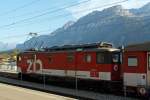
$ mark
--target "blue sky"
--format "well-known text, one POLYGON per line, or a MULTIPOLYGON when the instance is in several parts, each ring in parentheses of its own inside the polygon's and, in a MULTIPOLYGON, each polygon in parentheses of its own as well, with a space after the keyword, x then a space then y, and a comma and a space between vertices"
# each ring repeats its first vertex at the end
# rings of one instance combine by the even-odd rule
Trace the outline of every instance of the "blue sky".
MULTIPOLYGON (((124 1, 122 0, 1 0, 0 3, 0 33, 1 37, 0 38, 0 42, 8 43, 8 44, 13 47, 15 46, 15 44, 23 42, 27 39, 27 34, 30 32, 40 32, 39 35, 45 34, 49 34, 56 29, 60 27, 70 20, 74 20, 74 21, 83 16, 93 11, 94 10, 101 10, 105 8, 110 7, 108 6, 102 7, 100 6, 102 6, 105 5, 120 1, 124 1), (2 27, 6 25, 12 24, 21 20, 42 14, 43 13, 57 9, 71 5, 76 3, 83 2, 85 1, 89 1, 88 2, 80 4, 81 5, 75 6, 61 10, 54 13, 52 13, 36 18, 33 19, 26 22, 19 23, 8 27, 2 27), (89 10, 90 8, 101 7, 100 8, 89 10), (76 13, 76 12, 80 12, 81 13, 76 13), (35 3, 31 3, 32 1, 35 3), (31 4, 29 5, 28 5, 29 3, 31 4)), ((150 0, 129 0, 128 2, 122 3, 120 4, 125 8, 138 8, 142 6, 148 2, 150 2, 150 0)))

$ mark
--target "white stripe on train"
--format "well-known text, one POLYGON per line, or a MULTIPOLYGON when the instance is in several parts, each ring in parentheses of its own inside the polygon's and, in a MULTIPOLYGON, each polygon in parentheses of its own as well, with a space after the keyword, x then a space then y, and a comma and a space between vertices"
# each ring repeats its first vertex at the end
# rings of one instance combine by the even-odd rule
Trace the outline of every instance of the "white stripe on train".
POLYGON ((48 69, 44 69, 42 70, 36 71, 35 73, 39 74, 43 74, 55 76, 66 77, 66 76, 69 77, 75 77, 75 75, 79 78, 91 79, 100 80, 111 80, 111 73, 109 72, 99 72, 99 76, 97 77, 91 77, 90 72, 91 71, 80 71, 66 70, 62 70, 48 69))

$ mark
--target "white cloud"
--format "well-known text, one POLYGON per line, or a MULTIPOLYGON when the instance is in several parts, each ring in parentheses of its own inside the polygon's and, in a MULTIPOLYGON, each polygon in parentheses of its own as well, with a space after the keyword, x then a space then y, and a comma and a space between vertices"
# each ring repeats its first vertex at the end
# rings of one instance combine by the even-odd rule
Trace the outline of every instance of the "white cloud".
MULTIPOLYGON (((114 4, 113 3, 119 2, 124 0, 90 0, 90 1, 83 4, 81 4, 75 7, 70 8, 66 9, 73 15, 73 17, 77 19, 95 10, 101 10, 105 8, 107 8, 114 5, 114 4), (113 5, 109 5, 112 4, 113 4, 113 5), (96 9, 93 9, 94 8, 96 9)), ((115 5, 121 5, 125 8, 138 8, 149 2, 150 2, 150 0, 129 0, 129 1, 122 3, 118 3, 115 5)), ((86 0, 84 0, 79 0, 79 2, 82 2, 86 0)))
POLYGON ((122 3, 123 7, 130 9, 131 8, 139 8, 148 3, 149 1, 150 3, 150 0, 129 0, 128 2, 122 3))

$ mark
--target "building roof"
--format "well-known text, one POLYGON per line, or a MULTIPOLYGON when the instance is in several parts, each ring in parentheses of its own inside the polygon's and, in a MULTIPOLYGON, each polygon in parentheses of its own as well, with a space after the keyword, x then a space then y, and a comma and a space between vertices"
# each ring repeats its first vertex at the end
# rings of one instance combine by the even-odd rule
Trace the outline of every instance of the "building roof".
POLYGON ((135 44, 126 46, 125 49, 125 51, 150 51, 150 42, 145 42, 143 43, 135 44))

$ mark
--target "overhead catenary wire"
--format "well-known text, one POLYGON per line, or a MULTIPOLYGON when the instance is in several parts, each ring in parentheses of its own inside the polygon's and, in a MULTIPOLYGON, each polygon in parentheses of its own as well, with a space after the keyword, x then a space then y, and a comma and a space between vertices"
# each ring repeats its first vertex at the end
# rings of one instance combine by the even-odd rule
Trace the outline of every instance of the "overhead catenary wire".
POLYGON ((0 16, 4 16, 8 14, 13 13, 21 9, 25 8, 34 4, 42 0, 34 0, 30 2, 18 7, 8 11, 1 13, 0 16))
MULTIPOLYGON (((108 6, 115 4, 117 3, 110 3, 112 4, 104 5, 99 7, 91 8, 92 9, 103 7, 108 6)), ((47 31, 48 33, 49 28, 48 30, 43 30, 36 33, 41 33, 42 31, 46 32, 47 31)), ((116 2, 119 3, 121 3, 127 1, 129 0, 123 0, 125 1, 116 2)), ((18 36, 17 34, 17 36, 9 36, 10 39, 10 37, 16 37, 19 36, 17 37, 22 36, 20 35, 18 36)), ((84 9, 83 11, 76 12, 79 13, 85 11, 84 9)), ((86 24, 88 23, 84 23, 82 24, 86 24)), ((27 35, 29 34, 25 34, 23 35, 27 35)), ((3 37, 5 38, 9 38, 7 37, 3 37)), ((60 17, 59 15, 58 17, 60 17)), ((88 10, 89 10, 89 9, 88 8, 88 10)), ((65 14, 65 16, 66 16, 66 15, 65 14)), ((55 18, 56 18, 56 17, 55 16, 55 18)))
MULTIPOLYGON (((16 37, 14 38, 24 36, 29 34, 22 34, 24 35, 20 35, 14 36, 14 35, 6 37, 3 38, 9 38, 14 37, 12 38, 16 37)), ((43 30, 36 33, 49 32, 50 32, 49 29, 47 30, 43 30)), ((85 23, 82 23, 82 25, 88 24, 89 22, 85 23)), ((102 5, 104 6, 100 6, 103 7, 107 5, 102 5)), ((94 7, 96 8, 91 8, 94 9, 99 7, 94 7)), ((124 0, 127 1, 129 0, 124 0)), ((76 12, 79 13, 81 12, 76 12)), ((85 11, 84 9, 83 11, 85 11)), ((120 3, 120 2, 119 1, 119 3, 120 3)), ((114 3, 113 2, 113 4, 114 4, 114 3)), ((89 10, 89 9, 88 8, 88 10, 89 10)), ((65 16, 66 16, 66 15, 65 14, 65 16)), ((56 17, 55 16, 55 18, 56 18, 56 17)))
MULTIPOLYGON (((28 34, 16 35, 9 36, 3 37, 0 38, 1 39, 15 38, 17 38, 25 36, 29 36, 29 32, 28 34)), ((45 30, 40 30, 33 33, 37 33, 39 37, 39 35, 49 35, 51 35, 46 33, 47 34, 39 34, 40 33, 47 32, 51 32, 49 30, 51 29, 47 29, 45 30)), ((143 19, 147 21, 147 23, 141 26, 144 28, 147 27, 148 23, 150 23, 150 18, 146 19, 143 19)), ((78 23, 79 27, 81 27, 88 24, 90 21, 89 21, 86 23, 79 24, 78 23)), ((137 24, 136 23, 138 24, 140 22, 136 21, 132 21, 134 22, 129 21, 129 22, 137 24)), ((118 23, 119 25, 121 24, 119 23, 118 23)), ((67 32, 68 31, 64 32, 67 33, 67 32)), ((127 23, 126 21, 125 23, 127 23)), ((68 33, 70 33, 69 31, 68 33)), ((112 19, 113 19, 113 18, 112 17, 112 19)))
POLYGON ((33 19, 38 18, 42 16, 54 13, 59 11, 62 10, 72 7, 79 5, 83 3, 85 3, 91 0, 87 0, 85 1, 84 1, 74 4, 67 6, 63 7, 53 10, 45 12, 35 16, 28 18, 23 19, 12 23, 0 26, 0 28, 2 28, 14 25, 20 23, 28 21, 33 19))
MULTIPOLYGON (((118 4, 129 1, 130 0, 122 0, 124 1, 119 1, 107 4, 99 6, 94 7, 92 8, 86 9, 79 11, 73 12, 76 14, 81 13, 87 11, 94 10, 92 9, 97 9, 105 7, 110 6, 117 4, 118 4)), ((57 18, 69 16, 71 16, 71 14, 61 14, 57 16, 54 16, 50 17, 54 20, 57 18)), ((2 26, 4 27, 8 27, 16 25, 18 23, 12 23, 10 24, 2 26)), ((76 7, 78 4, 84 3, 89 1, 90 0, 78 3, 77 3, 76 7)), ((29 23, 29 21, 25 22, 23 23, 29 23)), ((73 7, 71 5, 68 7, 73 7)), ((57 9, 56 9, 56 10, 60 11, 57 9)), ((46 18, 49 19, 51 18, 46 18)), ((74 5, 75 7, 75 4, 74 5)), ((65 7, 65 9, 66 9, 66 8, 65 7)), ((53 14, 53 11, 52 12, 53 14)), ((45 19, 44 18, 44 20, 45 20, 45 19)), ((43 22, 43 21, 42 20, 42 22, 43 22)), ((1 28, 1 27, 0 26, 0 28, 1 28)))
MULTIPOLYGON (((38 13, 42 13, 46 11, 47 11, 51 10, 49 9, 54 10, 54 8, 57 8, 59 6, 64 6, 64 4, 62 5, 56 5, 52 7, 49 7, 45 9, 39 10, 41 9, 39 9, 35 11, 25 13, 18 15, 12 17, 12 16, 9 18, 22 17, 28 15, 33 15, 38 13)), ((71 3, 75 3, 77 2, 73 2, 71 3)))
MULTIPOLYGON (((32 33, 31 31, 30 33, 22 34, 15 35, 11 35, 3 37, 0 38, 1 39, 16 38, 26 36, 27 36, 31 33, 32 33)), ((46 29, 44 30, 40 30, 33 33, 37 33, 37 36, 41 34, 38 33, 49 32, 50 29, 46 29)), ((44 35, 49 35, 47 34, 46 34, 44 35)), ((42 35, 43 35, 43 34, 42 33, 42 35)))

